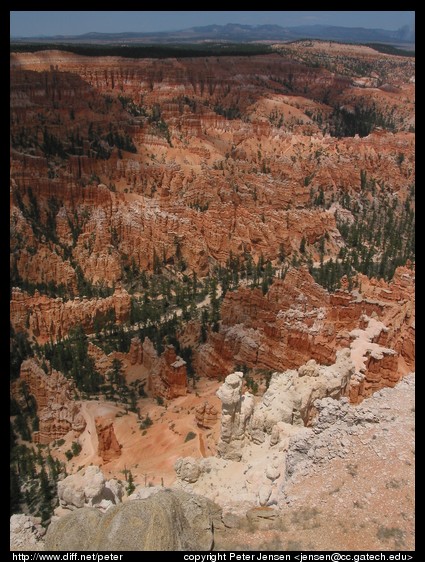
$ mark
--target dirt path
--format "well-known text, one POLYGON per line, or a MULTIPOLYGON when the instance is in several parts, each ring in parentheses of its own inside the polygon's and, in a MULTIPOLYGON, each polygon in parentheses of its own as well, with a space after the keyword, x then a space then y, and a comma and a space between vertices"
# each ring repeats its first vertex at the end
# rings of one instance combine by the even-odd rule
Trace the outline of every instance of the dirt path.
MULTIPOLYGON (((172 311, 166 313, 161 316, 160 321, 161 322, 171 319, 175 315, 179 318, 182 314, 182 308, 177 308, 172 311)), ((211 299, 208 293, 202 301, 196 304, 196 308, 199 309, 209 306, 211 302, 211 299)), ((129 326, 124 325, 123 328, 124 332, 134 331, 140 329, 141 323, 139 322, 129 326)), ((218 285, 217 290, 217 298, 220 298, 222 294, 222 289, 220 285, 218 285)), ((93 339, 96 335, 94 331, 86 334, 89 339, 93 339)), ((143 326, 145 327, 149 326, 149 321, 143 326)))
POLYGON ((205 446, 203 438, 203 435, 199 432, 198 431, 199 443, 200 451, 203 458, 204 456, 204 459, 207 455, 206 456, 205 446))

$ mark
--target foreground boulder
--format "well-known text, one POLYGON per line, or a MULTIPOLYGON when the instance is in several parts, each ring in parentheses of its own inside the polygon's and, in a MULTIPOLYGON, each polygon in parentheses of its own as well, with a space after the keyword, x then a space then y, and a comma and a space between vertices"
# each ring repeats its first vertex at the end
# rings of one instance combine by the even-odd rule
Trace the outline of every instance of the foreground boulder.
POLYGON ((100 511, 94 508, 82 508, 76 510, 68 515, 62 517, 51 523, 46 534, 45 545, 45 550, 86 550, 90 549, 94 539, 96 531, 100 526, 102 515, 100 511))
POLYGON ((70 550, 95 551, 139 551, 150 550, 161 551, 184 550, 211 550, 214 541, 213 528, 221 525, 221 509, 211 501, 201 496, 192 495, 179 490, 166 489, 144 500, 135 500, 112 507, 104 516, 98 510, 91 508, 83 508, 61 518, 51 524, 46 535, 45 550, 62 551, 70 550))

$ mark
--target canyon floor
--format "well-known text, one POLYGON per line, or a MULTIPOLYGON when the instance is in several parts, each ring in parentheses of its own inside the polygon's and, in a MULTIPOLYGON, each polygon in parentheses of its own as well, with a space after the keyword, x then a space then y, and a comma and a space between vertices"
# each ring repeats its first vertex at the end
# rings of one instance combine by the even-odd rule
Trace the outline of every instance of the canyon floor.
MULTIPOLYGON (((85 430, 78 438, 82 448, 81 453, 68 464, 71 473, 84 466, 95 464, 100 466, 106 478, 115 478, 123 480, 125 469, 131 470, 136 484, 156 486, 160 485, 169 486, 175 482, 176 476, 174 463, 178 457, 187 457, 202 458, 214 454, 221 427, 218 421, 211 430, 202 429, 197 426, 195 418, 195 408, 207 400, 211 404, 219 405, 220 401, 214 394, 221 383, 217 381, 200 380, 196 384, 196 389, 185 396, 174 399, 167 407, 158 405, 148 397, 139 401, 142 417, 149 415, 153 424, 142 433, 139 427, 140 423, 135 413, 124 413, 124 408, 105 401, 83 401, 81 411, 87 423, 85 430), (113 427, 122 452, 118 458, 105 463, 98 454, 98 440, 94 419, 99 416, 106 416, 114 420, 113 427), (188 434, 194 437, 186 441, 188 434)), ((69 449, 76 436, 71 431, 57 453, 58 458, 65 461, 65 451, 69 449)))

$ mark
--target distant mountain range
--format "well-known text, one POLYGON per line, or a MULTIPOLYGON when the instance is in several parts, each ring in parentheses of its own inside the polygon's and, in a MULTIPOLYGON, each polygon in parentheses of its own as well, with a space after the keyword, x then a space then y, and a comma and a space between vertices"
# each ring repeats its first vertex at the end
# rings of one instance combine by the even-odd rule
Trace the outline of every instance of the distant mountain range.
POLYGON ((118 43, 194 43, 208 41, 222 41, 239 43, 246 42, 271 41, 291 41, 299 39, 317 39, 359 43, 370 42, 376 42, 397 45, 413 45, 415 40, 415 33, 413 28, 405 26, 395 31, 380 29, 368 29, 360 27, 347 27, 320 25, 310 25, 291 27, 284 27, 277 25, 257 25, 228 24, 224 25, 212 25, 188 28, 183 30, 145 33, 139 32, 111 33, 101 33, 93 32, 80 35, 65 36, 63 35, 36 37, 12 37, 11 42, 64 43, 101 43, 105 44, 118 43))

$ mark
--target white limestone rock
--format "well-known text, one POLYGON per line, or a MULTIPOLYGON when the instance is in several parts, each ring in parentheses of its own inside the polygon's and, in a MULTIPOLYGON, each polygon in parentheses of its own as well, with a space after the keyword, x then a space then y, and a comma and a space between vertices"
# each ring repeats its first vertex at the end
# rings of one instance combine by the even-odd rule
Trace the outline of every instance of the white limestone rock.
POLYGON ((114 505, 122 502, 123 492, 123 485, 116 480, 112 480, 106 481, 104 475, 98 466, 88 466, 83 470, 68 476, 64 479, 58 482, 58 496, 61 507, 72 510, 84 507, 94 507, 103 512, 107 510, 114 505))
POLYGON ((239 461, 242 455, 241 450, 244 444, 245 437, 249 434, 249 426, 252 414, 254 410, 254 396, 248 392, 242 396, 243 372, 236 372, 227 376, 224 382, 217 391, 217 395, 222 402, 221 434, 217 449, 218 456, 227 459, 239 461))
POLYGON ((154 486, 146 487, 138 486, 134 492, 128 497, 128 500, 133 500, 146 499, 164 489, 165 488, 163 488, 159 486, 154 486))
POLYGON ((176 460, 174 466, 178 479, 189 483, 193 483, 197 481, 201 473, 201 469, 197 460, 191 457, 183 458, 181 457, 176 460))
POLYGON ((266 506, 271 494, 272 489, 270 485, 265 484, 260 487, 260 488, 258 492, 258 497, 259 505, 262 506, 266 506))
POLYGON ((274 373, 272 377, 268 388, 263 397, 262 401, 255 409, 251 424, 251 432, 254 442, 260 442, 258 437, 261 432, 273 435, 273 444, 277 444, 279 438, 276 432, 273 434, 274 427, 280 422, 301 427, 310 422, 316 410, 314 404, 316 400, 327 396, 338 398, 344 395, 350 379, 354 372, 354 366, 351 360, 349 349, 344 349, 337 352, 336 363, 330 366, 322 366, 311 360, 297 370, 289 370, 283 373, 274 373))

